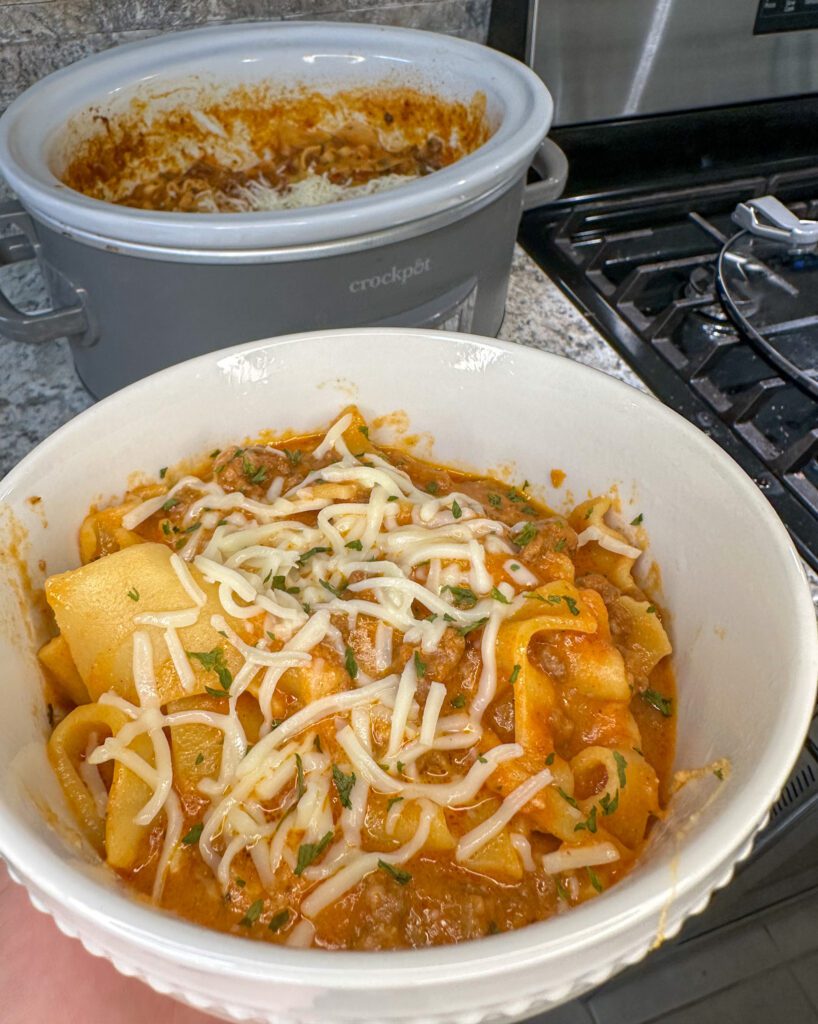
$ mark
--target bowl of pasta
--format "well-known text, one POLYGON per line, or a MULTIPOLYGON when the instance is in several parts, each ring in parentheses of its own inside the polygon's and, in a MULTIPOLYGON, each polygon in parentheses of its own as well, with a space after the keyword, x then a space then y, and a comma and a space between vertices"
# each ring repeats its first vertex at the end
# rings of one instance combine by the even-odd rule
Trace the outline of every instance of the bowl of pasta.
POLYGON ((710 440, 655 400, 584 366, 507 343, 444 332, 362 329, 290 336, 211 353, 138 382, 80 415, 40 445, 0 484, 0 649, 6 670, 0 733, 0 852, 37 907, 121 971, 225 1019, 279 1022, 357 1021, 477 1022, 544 1011, 598 984, 676 932, 746 856, 797 756, 814 706, 818 654, 813 606, 799 560, 784 528, 751 480, 710 440))

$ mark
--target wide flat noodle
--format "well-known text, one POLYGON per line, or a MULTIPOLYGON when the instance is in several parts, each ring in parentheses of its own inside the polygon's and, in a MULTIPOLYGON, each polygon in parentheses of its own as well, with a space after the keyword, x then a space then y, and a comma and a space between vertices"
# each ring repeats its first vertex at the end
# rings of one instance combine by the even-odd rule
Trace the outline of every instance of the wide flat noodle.
POLYGON ((80 705, 88 703, 90 699, 87 689, 75 665, 65 638, 60 634, 44 645, 37 654, 41 663, 48 672, 63 696, 76 705, 80 705))
MULTIPOLYGON (((595 541, 589 543, 577 549, 574 559, 578 577, 587 573, 600 573, 623 592, 631 592, 637 589, 632 573, 635 558, 608 550, 595 541)), ((613 501, 607 497, 596 497, 577 506, 569 517, 570 525, 580 534, 589 527, 593 527, 620 544, 628 544, 627 537, 607 524, 604 517, 610 510, 613 501)))
POLYGON ((658 779, 654 770, 644 757, 631 747, 612 749, 596 746, 586 748, 571 760, 571 767, 577 788, 581 788, 587 783, 595 786, 594 796, 579 802, 586 819, 596 805, 598 820, 605 830, 630 849, 634 849, 643 841, 649 817, 659 814, 658 779))
MULTIPOLYGON (((160 705, 185 694, 159 626, 137 626, 133 617, 143 613, 187 610, 193 605, 171 565, 171 550, 162 544, 143 543, 116 552, 82 567, 50 578, 46 584, 46 595, 80 676, 94 701, 110 689, 131 702, 137 701, 132 675, 132 637, 137 628, 147 629, 153 638, 154 666, 160 705), (136 601, 128 593, 139 595, 136 601)), ((195 624, 177 630, 184 651, 208 652, 218 647, 222 649, 225 664, 234 676, 245 660, 210 623, 211 616, 219 615, 231 621, 220 604, 217 587, 206 583, 196 569, 190 569, 197 583, 208 599, 195 624)), ((219 687, 215 675, 193 660, 195 683, 192 692, 204 692, 206 686, 219 687)), ((239 631, 244 625, 234 620, 230 623, 239 631)))
MULTIPOLYGON (((120 761, 114 761, 113 780, 109 795, 105 834, 106 860, 110 866, 123 870, 131 869, 144 860, 151 831, 155 824, 139 825, 134 819, 152 796, 153 789, 120 761)), ((155 764, 153 746, 148 735, 144 733, 137 736, 129 745, 129 749, 151 767, 155 764)))
POLYGON ((94 735, 98 744, 117 732, 127 721, 127 717, 122 711, 109 705, 94 704, 79 706, 57 725, 48 742, 48 756, 56 775, 84 833, 100 855, 104 855, 106 822, 80 773, 80 766, 88 748, 89 739, 94 735))

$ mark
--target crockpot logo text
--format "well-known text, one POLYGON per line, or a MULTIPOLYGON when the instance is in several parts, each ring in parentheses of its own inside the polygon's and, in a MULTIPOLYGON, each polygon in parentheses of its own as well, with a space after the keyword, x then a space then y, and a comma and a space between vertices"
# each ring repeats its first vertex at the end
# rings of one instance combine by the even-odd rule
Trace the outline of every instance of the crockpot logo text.
POLYGON ((349 292, 357 293, 397 284, 405 285, 410 279, 429 272, 431 268, 431 258, 418 258, 414 263, 400 268, 394 265, 391 269, 383 273, 352 281, 349 285, 349 292))

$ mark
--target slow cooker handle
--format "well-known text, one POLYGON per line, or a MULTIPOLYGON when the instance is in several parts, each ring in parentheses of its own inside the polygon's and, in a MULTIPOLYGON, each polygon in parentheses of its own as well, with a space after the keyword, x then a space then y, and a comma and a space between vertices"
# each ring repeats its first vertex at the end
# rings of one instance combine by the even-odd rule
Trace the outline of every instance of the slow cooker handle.
MULTIPOLYGON (((18 309, 0 292, 0 334, 11 340, 37 344, 68 336, 88 334, 89 326, 80 295, 77 293, 77 304, 34 313, 25 312, 18 309)), ((36 243, 32 241, 34 237, 33 225, 22 207, 14 201, 0 204, 0 229, 14 227, 18 229, 14 234, 0 236, 0 268, 19 262, 37 259, 36 243)))
POLYGON ((558 199, 564 190, 568 173, 568 161, 564 153, 556 143, 546 137, 536 152, 531 166, 540 176, 542 180, 526 185, 523 196, 523 210, 533 209, 558 199))

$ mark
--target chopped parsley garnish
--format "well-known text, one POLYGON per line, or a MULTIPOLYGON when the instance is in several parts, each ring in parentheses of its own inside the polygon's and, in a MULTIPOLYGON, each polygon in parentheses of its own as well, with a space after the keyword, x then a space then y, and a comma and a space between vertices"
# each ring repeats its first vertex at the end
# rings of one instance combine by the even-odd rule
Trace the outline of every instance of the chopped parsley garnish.
POLYGON ((546 602, 546 598, 542 595, 532 591, 527 592, 523 592, 523 597, 527 599, 534 600, 538 600, 542 602, 546 602))
POLYGON ((652 689, 646 689, 641 695, 643 700, 652 707, 661 713, 665 717, 672 717, 672 699, 664 696, 657 691, 652 689))
POLYGON ((724 774, 723 769, 719 768, 714 768, 713 773, 720 781, 724 781, 724 774))
POLYGON ((396 771, 400 774, 402 774, 404 769, 404 764, 403 762, 399 760, 396 764, 396 771))
POLYGON ((571 796, 566 793, 561 787, 557 787, 557 790, 561 797, 567 801, 574 808, 578 809, 578 805, 576 800, 571 796))
POLYGON ((258 919, 263 909, 264 903, 262 899, 256 899, 250 906, 244 916, 240 921, 239 924, 243 926, 252 926, 258 919))
POLYGON ((551 751, 546 758, 545 761, 546 766, 550 766, 554 763, 555 757, 555 752, 551 751))
POLYGON ((295 467, 300 463, 303 457, 303 452, 300 450, 294 450, 284 449, 284 453, 291 466, 295 467))
POLYGON ((574 832, 579 831, 586 830, 593 834, 597 832, 597 810, 596 805, 593 805, 586 821, 577 823, 574 827, 574 832))
POLYGON ((509 500, 516 503, 520 503, 525 501, 525 498, 517 492, 516 488, 512 488, 506 495, 509 500))
POLYGON ((139 593, 137 589, 132 587, 127 593, 127 597, 131 599, 131 600, 135 602, 139 600, 139 593))
POLYGON ((197 660, 206 671, 212 671, 216 673, 223 692, 213 690, 206 688, 211 695, 221 697, 229 694, 230 687, 233 681, 233 677, 224 660, 224 652, 222 647, 217 647, 209 652, 186 652, 188 658, 197 660))
POLYGON ((330 830, 316 843, 309 843, 301 844, 298 851, 296 866, 294 870, 294 874, 300 876, 306 868, 314 862, 328 847, 334 836, 334 832, 330 830))
POLYGON ((378 859, 378 867, 386 871, 399 885, 405 885, 411 880, 412 876, 409 872, 400 869, 382 859, 378 859))
POLYGON ((285 908, 274 915, 269 922, 268 927, 271 932, 277 932, 288 922, 290 914, 289 910, 285 908))
POLYGON ((594 507, 593 503, 587 510, 584 516, 585 520, 589 519, 593 513, 595 505, 594 507))
POLYGON ((390 798, 387 804, 387 811, 391 810, 394 805, 404 800, 404 798, 400 796, 395 796, 390 798))
POLYGON ((565 887, 559 879, 555 877, 555 882, 557 893, 559 898, 566 902, 569 902, 569 896, 567 891, 565 887))
POLYGON ((197 766, 203 763, 204 759, 204 754, 201 752, 199 752, 194 762, 197 766))
POLYGON ((243 889, 246 885, 246 881, 240 877, 236 877, 235 882, 236 886, 243 889))
POLYGON ((572 615, 577 616, 581 613, 577 605, 575 600, 571 597, 567 595, 563 595, 563 599, 572 615))
POLYGON ((367 425, 363 425, 358 427, 360 433, 367 438, 369 438, 369 429, 367 425))
POLYGON ((519 571, 521 567, 520 565, 516 563, 512 563, 509 568, 513 571, 519 571))
POLYGON ((346 543, 345 546, 346 548, 351 550, 362 551, 362 544, 361 540, 354 540, 346 543))
POLYGON ((208 695, 212 697, 221 699, 230 695, 227 691, 217 689, 209 686, 205 686, 205 691, 208 695))
POLYGON ((599 802, 603 812, 603 815, 607 816, 612 814, 617 810, 619 801, 619 792, 618 788, 615 794, 612 798, 607 792, 603 795, 599 802))
POLYGON ((262 484, 266 479, 267 475, 267 471, 265 467, 261 465, 255 468, 245 456, 242 461, 244 473, 250 484, 262 484))
POLYGON ((470 588, 453 585, 447 585, 442 588, 443 591, 448 590, 452 595, 457 607, 465 609, 469 609, 475 606, 478 600, 477 596, 470 588))
POLYGON ((461 693, 456 696, 452 698, 450 702, 452 707, 457 708, 463 708, 465 705, 465 695, 461 693))
POLYGON ((399 496, 395 495, 392 495, 388 497, 387 501, 390 502, 394 502, 399 500, 399 496))
POLYGON ((650 605, 646 610, 647 614, 655 614, 656 612, 656 608, 654 605, 650 605))
MULTIPOLYGON (((271 584, 273 590, 278 590, 292 594, 296 594, 300 592, 300 588, 295 586, 291 587, 287 587, 286 582, 286 577, 283 575, 274 575, 271 584)), ((272 569, 263 582, 266 584, 270 577, 272 569)))
POLYGON ((166 475, 168 467, 166 466, 159 469, 159 477, 160 479, 164 479, 166 475))
POLYGON ((640 525, 643 521, 644 517, 642 513, 640 513, 631 521, 630 525, 635 526, 640 525))
POLYGON ((163 520, 161 524, 162 531, 166 536, 170 536, 171 532, 171 523, 167 520, 163 520))
POLYGON ((302 566, 313 556, 320 553, 328 553, 331 549, 325 546, 318 546, 310 549, 299 556, 298 560, 298 564, 302 566))
POLYGON ((201 836, 204 826, 203 822, 197 822, 182 839, 183 844, 188 845, 192 845, 198 842, 201 836))
POLYGON ((589 878, 595 890, 600 894, 603 890, 603 886, 601 882, 596 874, 592 868, 588 867, 587 870, 589 878))
POLYGON ((221 450, 220 448, 215 449, 209 453, 209 458, 214 459, 220 454, 221 450))
POLYGON ((348 645, 345 650, 345 658, 344 663, 346 671, 353 680, 357 677, 359 669, 354 650, 348 645))
POLYGON ((427 493, 434 495, 438 494, 440 490, 439 484, 435 481, 431 481, 426 485, 425 489, 427 493))
POLYGON ((524 505, 521 511, 527 515, 536 515, 537 511, 533 506, 526 504, 528 505, 524 505))
POLYGON ((480 763, 484 764, 488 763, 488 760, 483 755, 479 755, 477 759, 480 763))
POLYGON ((618 751, 614 749, 613 756, 617 767, 618 779, 620 788, 625 788, 626 784, 626 770, 627 762, 624 756, 618 751))
POLYGON ((566 543, 566 538, 562 536, 557 542, 554 547, 554 551, 559 553, 565 549, 566 543))
POLYGON ((501 592, 497 586, 494 586, 490 592, 490 596, 495 600, 501 603, 505 604, 509 604, 508 598, 501 592))
POLYGON ((181 503, 181 500, 177 498, 169 498, 161 505, 161 510, 166 512, 172 510, 173 508, 181 503))
POLYGON ((414 653, 414 665, 418 679, 422 679, 425 675, 427 670, 427 663, 422 660, 417 649, 414 653))
POLYGON ((333 780, 338 793, 339 799, 343 807, 350 809, 351 807, 350 793, 356 782, 356 776, 354 772, 346 774, 334 763, 332 769, 333 780))
POLYGON ((491 505, 496 508, 500 507, 502 503, 502 499, 500 495, 494 494, 488 494, 488 500, 491 505))
POLYGON ((185 528, 181 531, 183 534, 188 535, 196 531, 201 528, 202 522, 198 521, 185 528))
POLYGON ((320 585, 335 597, 340 598, 342 592, 345 588, 345 584, 338 587, 334 586, 327 581, 322 579, 323 580, 319 580, 320 585))
POLYGON ((295 753, 297 785, 296 788, 296 799, 299 801, 306 791, 306 786, 302 759, 299 753, 295 753))
POLYGON ((537 535, 537 529, 532 522, 527 522, 523 529, 518 533, 514 539, 515 545, 521 548, 526 547, 537 535))
POLYGON ((460 519, 462 515, 462 510, 460 506, 455 499, 453 500, 451 508, 454 519, 460 519))
POLYGON ((515 683, 518 677, 521 670, 521 664, 515 664, 509 677, 509 684, 512 685, 515 683))
POLYGON ((474 622, 458 628, 457 632, 464 637, 476 630, 483 627, 488 620, 488 617, 484 617, 474 622))

